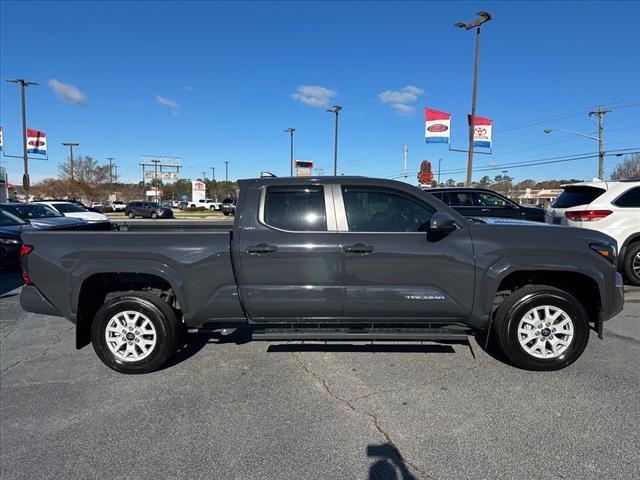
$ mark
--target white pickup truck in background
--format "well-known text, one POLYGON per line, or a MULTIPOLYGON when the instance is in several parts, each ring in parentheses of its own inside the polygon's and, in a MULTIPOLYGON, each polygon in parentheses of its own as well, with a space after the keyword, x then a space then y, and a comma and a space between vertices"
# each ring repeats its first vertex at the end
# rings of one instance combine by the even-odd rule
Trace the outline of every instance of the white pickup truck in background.
POLYGON ((187 208, 194 208, 203 207, 210 210, 221 210, 221 203, 213 199, 200 199, 194 202, 189 202, 187 208))

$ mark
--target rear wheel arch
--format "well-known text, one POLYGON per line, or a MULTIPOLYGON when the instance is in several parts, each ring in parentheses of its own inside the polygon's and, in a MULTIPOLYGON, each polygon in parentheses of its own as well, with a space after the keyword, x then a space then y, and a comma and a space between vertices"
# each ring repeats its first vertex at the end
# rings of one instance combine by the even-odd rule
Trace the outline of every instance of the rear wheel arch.
POLYGON ((173 309, 180 312, 183 316, 187 308, 181 280, 177 281, 165 272, 154 270, 137 268, 135 272, 125 269, 114 269, 108 272, 100 271, 89 271, 74 283, 80 286, 72 294, 71 307, 75 307, 76 327, 76 348, 81 348, 89 343, 91 325, 98 310, 115 295, 124 294, 128 292, 145 292, 153 294, 167 302, 173 309))

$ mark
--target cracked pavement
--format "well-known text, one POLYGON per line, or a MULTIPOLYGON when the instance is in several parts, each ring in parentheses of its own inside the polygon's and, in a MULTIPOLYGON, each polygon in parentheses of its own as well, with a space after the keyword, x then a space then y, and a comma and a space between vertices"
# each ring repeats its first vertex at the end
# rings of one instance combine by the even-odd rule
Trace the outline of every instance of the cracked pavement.
MULTIPOLYGON (((599 341, 593 333, 586 351, 576 364, 559 372, 527 372, 510 367, 475 344, 392 343, 254 342, 235 345, 199 335, 165 370, 142 376, 125 376, 103 367, 90 346, 76 352, 73 327, 65 319, 28 314, 20 310, 16 289, 0 295, 0 466, 3 479, 60 478, 104 478, 331 479, 409 480, 479 478, 562 478, 566 479, 637 478, 640 457, 640 289, 628 289, 624 312, 605 326, 605 340, 599 341)), ((0 273, 0 281, 7 282, 7 273, 0 273)))

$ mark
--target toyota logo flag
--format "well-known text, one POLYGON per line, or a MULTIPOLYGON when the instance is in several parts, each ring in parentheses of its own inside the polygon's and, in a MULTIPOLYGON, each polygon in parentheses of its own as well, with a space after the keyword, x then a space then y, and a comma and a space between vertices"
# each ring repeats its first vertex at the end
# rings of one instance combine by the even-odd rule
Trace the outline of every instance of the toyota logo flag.
POLYGON ((46 134, 40 131, 31 129, 27 129, 27 153, 30 154, 47 155, 47 149, 46 134))
MULTIPOLYGON (((491 148, 492 140, 492 120, 490 119, 476 116, 474 123, 474 147, 491 148)), ((471 115, 468 115, 468 120, 470 126, 471 124, 471 115)))
POLYGON ((426 143, 450 143, 450 134, 451 114, 428 108, 425 108, 425 137, 426 143))

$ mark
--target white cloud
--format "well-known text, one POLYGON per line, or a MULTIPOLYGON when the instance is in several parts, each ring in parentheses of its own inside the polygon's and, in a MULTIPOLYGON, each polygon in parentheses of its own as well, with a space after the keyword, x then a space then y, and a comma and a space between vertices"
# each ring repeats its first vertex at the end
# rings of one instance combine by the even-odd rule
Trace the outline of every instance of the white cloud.
POLYGON ((291 95, 292 98, 308 105, 316 107, 328 107, 331 99, 337 95, 336 91, 325 87, 308 85, 302 85, 298 87, 296 92, 291 95))
POLYGON ((164 97, 160 95, 156 95, 155 99, 156 103, 169 108, 172 115, 176 116, 180 116, 179 108, 179 104, 175 100, 164 97))
POLYGON ((398 113, 405 116, 410 116, 414 110, 413 104, 418 100, 418 98, 424 94, 424 90, 414 86, 409 85, 399 90, 387 90, 377 94, 382 103, 386 104, 390 104, 393 109, 398 113))
POLYGON ((87 104, 86 95, 73 85, 67 84, 61 82, 56 79, 49 79, 48 84, 54 91, 61 100, 78 105, 82 105, 83 106, 87 104))

